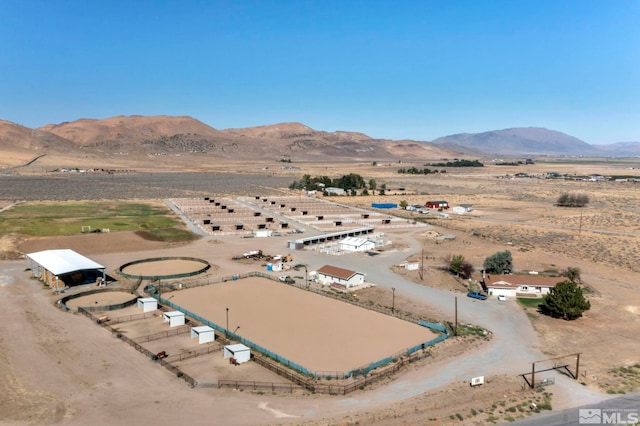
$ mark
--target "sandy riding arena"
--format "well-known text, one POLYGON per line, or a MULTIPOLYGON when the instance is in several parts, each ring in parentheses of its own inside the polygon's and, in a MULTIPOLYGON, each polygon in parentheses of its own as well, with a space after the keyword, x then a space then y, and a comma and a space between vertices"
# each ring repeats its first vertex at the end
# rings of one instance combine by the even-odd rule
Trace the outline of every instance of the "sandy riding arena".
POLYGON ((167 293, 163 297, 180 306, 221 326, 226 328, 228 310, 228 328, 250 341, 315 372, 345 372, 362 367, 409 348, 431 340, 437 336, 427 328, 385 315, 321 296, 304 290, 263 278, 252 277, 244 279, 167 293))

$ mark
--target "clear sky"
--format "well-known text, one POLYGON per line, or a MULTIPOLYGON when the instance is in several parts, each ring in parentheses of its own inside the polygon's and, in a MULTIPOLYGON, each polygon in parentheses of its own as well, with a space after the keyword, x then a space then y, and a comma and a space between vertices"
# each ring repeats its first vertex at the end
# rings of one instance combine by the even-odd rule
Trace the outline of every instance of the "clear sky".
POLYGON ((593 144, 640 140, 640 0, 455 0, 379 1, 375 0, 147 1, 0 0, 0 118, 31 127, 83 118, 103 118, 118 115, 189 115, 219 129, 255 126, 293 121, 324 131, 346 130, 363 132, 375 138, 430 140, 450 134, 532 126, 562 131, 593 144))

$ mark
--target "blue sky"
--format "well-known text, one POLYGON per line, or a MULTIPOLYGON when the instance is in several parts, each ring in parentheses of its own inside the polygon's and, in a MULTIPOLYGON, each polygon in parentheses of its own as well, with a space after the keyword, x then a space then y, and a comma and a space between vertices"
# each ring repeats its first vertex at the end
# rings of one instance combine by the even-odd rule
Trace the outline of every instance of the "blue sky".
POLYGON ((298 121, 320 131, 355 130, 377 138, 431 140, 444 135, 528 126, 544 127, 568 133, 592 144, 640 140, 640 0, 375 1, 346 0, 306 1, 64 1, 0 0, 0 118, 31 127, 83 118, 103 118, 118 115, 189 115, 219 129, 243 127, 298 121))

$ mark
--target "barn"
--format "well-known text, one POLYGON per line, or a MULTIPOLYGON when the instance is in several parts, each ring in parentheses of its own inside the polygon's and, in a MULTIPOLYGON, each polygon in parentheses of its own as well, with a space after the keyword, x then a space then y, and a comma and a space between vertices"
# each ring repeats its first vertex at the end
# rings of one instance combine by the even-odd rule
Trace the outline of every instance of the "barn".
POLYGON ((347 251, 357 252, 361 252, 371 250, 375 248, 375 243, 367 238, 351 237, 347 237, 340 241, 340 250, 347 251))
POLYGON ((230 345, 224 346, 223 355, 224 359, 233 358, 237 364, 241 364, 250 360, 250 348, 242 344, 234 344, 230 345))
POLYGON ((438 209, 448 209, 449 205, 447 201, 441 200, 438 200, 434 201, 427 201, 425 205, 426 205, 427 208, 438 209))
POLYGON ((30 268, 33 275, 57 291, 67 287, 78 285, 94 283, 106 283, 105 267, 90 259, 70 249, 56 249, 36 252, 25 255, 30 263, 30 268))
POLYGON ((185 324, 185 314, 179 311, 171 311, 169 312, 164 312, 162 319, 163 323, 169 323, 169 326, 172 327, 180 326, 185 324))
POLYGON ((324 285, 331 285, 336 284, 343 287, 349 288, 355 286, 362 285, 364 282, 364 276, 365 274, 329 265, 325 265, 317 270, 317 280, 324 285))
POLYGON ((215 340, 215 333, 214 329, 208 326, 197 326, 191 328, 190 335, 192 339, 198 337, 198 343, 201 344, 212 342, 215 340))

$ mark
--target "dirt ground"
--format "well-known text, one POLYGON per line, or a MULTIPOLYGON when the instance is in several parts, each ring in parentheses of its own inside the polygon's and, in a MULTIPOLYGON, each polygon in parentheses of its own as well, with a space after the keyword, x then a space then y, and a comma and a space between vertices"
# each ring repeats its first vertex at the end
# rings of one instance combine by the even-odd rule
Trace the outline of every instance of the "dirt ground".
MULTIPOLYGON (((455 291, 464 291, 462 284, 438 270, 444 256, 461 253, 479 270, 485 257, 508 248, 512 253, 516 271, 558 272, 569 267, 579 267, 592 307, 582 318, 571 322, 550 319, 532 311, 526 312, 539 336, 542 351, 550 357, 582 352, 580 382, 588 388, 611 394, 640 389, 634 367, 640 364, 640 344, 635 337, 640 326, 640 271, 637 260, 640 253, 640 192, 632 182, 588 182, 501 178, 521 170, 506 168, 451 172, 448 176, 398 176, 394 164, 353 166, 352 170, 395 187, 402 185, 407 191, 393 195, 370 197, 332 197, 332 201, 366 207, 373 201, 423 203, 428 199, 447 199, 451 205, 469 203, 475 206, 471 214, 446 218, 419 217, 428 221, 440 235, 455 234, 454 240, 438 241, 428 235, 418 237, 418 247, 424 249, 429 280, 421 280, 415 272, 399 272, 410 280, 455 291), (585 209, 556 208, 553 203, 562 192, 587 193, 591 201, 585 209)), ((381 404, 361 410, 339 410, 318 396, 304 396, 324 411, 309 413, 310 419, 295 417, 298 396, 265 400, 263 395, 213 390, 186 391, 184 382, 168 374, 83 318, 54 308, 55 297, 37 281, 28 279, 23 261, 4 260, 0 272, 0 347, 0 377, 0 420, 9 424, 84 424, 87 419, 103 418, 126 424, 130 418, 146 419, 140 424, 197 421, 197 417, 185 413, 184 407, 208 406, 229 413, 248 413, 238 424, 294 423, 311 425, 338 424, 416 425, 429 424, 485 424, 529 414, 531 400, 543 406, 550 393, 554 410, 575 401, 550 387, 538 392, 521 391, 522 382, 511 376, 491 376, 489 386, 471 389, 468 384, 455 382, 393 404, 381 404), (136 387, 136 397, 131 399, 130 387, 136 387), (263 411, 250 411, 258 405, 263 411), (147 407, 163 407, 154 411, 147 407)), ((21 236, 1 236, 0 247, 5 253, 30 252, 52 248, 69 248, 119 264, 155 253, 185 253, 199 258, 192 247, 146 241, 130 233, 112 233, 50 239, 26 240, 21 236)), ((408 375, 425 375, 453 357, 470 352, 468 346, 450 339, 434 353, 433 362, 414 366, 388 384, 402 383, 408 375)), ((537 166, 535 172, 557 171, 579 173, 625 173, 627 165, 593 165, 581 167, 553 163, 537 166)), ((252 241, 223 241, 207 246, 227 257, 251 247, 252 241)), ((357 295, 383 305, 389 298, 388 290, 374 287, 357 295)), ((341 165, 331 166, 303 169, 310 175, 340 173, 341 165)), ((396 301, 398 309, 420 311, 421 306, 399 295, 396 301)), ((230 261, 214 262, 223 267, 210 274, 228 274, 230 261)), ((410 242, 399 235, 395 247, 407 247, 410 242)), ((421 259, 419 253, 409 259, 421 259)))

